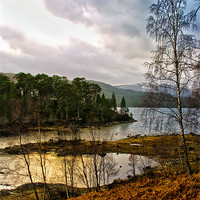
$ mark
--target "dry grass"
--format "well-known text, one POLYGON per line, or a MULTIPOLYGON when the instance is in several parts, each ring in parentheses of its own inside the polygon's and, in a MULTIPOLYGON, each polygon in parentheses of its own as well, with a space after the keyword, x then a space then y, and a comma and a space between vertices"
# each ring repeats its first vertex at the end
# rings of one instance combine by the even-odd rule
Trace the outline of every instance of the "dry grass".
POLYGON ((142 199, 151 200, 149 199, 164 200, 170 200, 168 199, 179 200, 200 199, 200 172, 199 172, 188 178, 187 174, 176 174, 176 173, 168 175, 164 174, 157 174, 151 177, 142 176, 137 178, 131 182, 124 181, 120 181, 114 185, 112 189, 105 189, 98 192, 91 193, 75 198, 71 198, 78 200, 91 200, 95 199, 108 200, 106 199, 113 200, 123 199, 125 200, 142 199))

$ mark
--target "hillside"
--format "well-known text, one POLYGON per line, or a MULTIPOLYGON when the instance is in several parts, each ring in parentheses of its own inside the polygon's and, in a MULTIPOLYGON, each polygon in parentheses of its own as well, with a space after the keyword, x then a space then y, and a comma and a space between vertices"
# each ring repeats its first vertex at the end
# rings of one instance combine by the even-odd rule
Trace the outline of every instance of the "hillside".
MULTIPOLYGON (((145 92, 149 92, 150 90, 150 89, 147 83, 137 83, 139 84, 125 85, 117 85, 116 87, 120 89, 127 90, 140 91, 145 92)), ((176 97, 177 93, 176 85, 174 85, 162 84, 158 86, 158 91, 161 92, 166 92, 171 95, 176 97)), ((188 87, 187 86, 181 89, 181 96, 184 97, 188 97, 192 95, 192 90, 188 87)))
POLYGON ((15 81, 14 76, 16 74, 12 73, 4 73, 0 72, 0 74, 6 75, 11 81, 15 81))
POLYGON ((139 91, 147 92, 148 90, 148 84, 146 83, 137 83, 139 84, 124 85, 117 85, 116 87, 120 89, 130 90, 139 91))
POLYGON ((114 92, 116 97, 118 106, 119 106, 122 98, 124 95, 126 102, 127 106, 131 107, 137 107, 141 106, 143 100, 142 100, 145 95, 147 95, 147 92, 138 91, 125 89, 121 89, 114 86, 108 85, 110 84, 104 84, 106 83, 90 80, 88 80, 89 82, 97 84, 102 88, 102 92, 104 93, 107 98, 111 98, 112 94, 112 92, 114 92))
POLYGON ((176 174, 178 173, 164 175, 164 173, 161 174, 157 174, 152 176, 148 176, 136 177, 129 181, 119 181, 114 184, 111 189, 103 189, 98 192, 89 193, 82 196, 70 199, 83 200, 89 200, 98 199, 107 200, 105 199, 114 200, 121 199, 121 200, 144 199, 172 199, 176 200, 185 199, 185 200, 192 199, 200 199, 200 189, 199 191, 200 183, 200 173, 195 174, 189 178, 186 174, 176 174))

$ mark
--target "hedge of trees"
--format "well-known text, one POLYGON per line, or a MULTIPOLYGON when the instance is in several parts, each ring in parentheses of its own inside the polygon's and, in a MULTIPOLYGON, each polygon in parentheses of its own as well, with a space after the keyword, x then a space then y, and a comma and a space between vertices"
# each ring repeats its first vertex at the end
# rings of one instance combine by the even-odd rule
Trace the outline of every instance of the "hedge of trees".
POLYGON ((0 106, 1 110, 0 115, 0 122, 1 126, 16 122, 33 125, 38 123, 38 119, 43 124, 53 124, 61 122, 69 122, 74 121, 85 124, 94 124, 125 120, 129 119, 128 114, 121 115, 116 112, 116 102, 115 95, 114 92, 111 99, 106 98, 104 94, 101 94, 101 88, 96 84, 87 82, 84 78, 75 78, 71 82, 65 77, 61 77, 56 75, 52 76, 49 76, 45 74, 38 74, 34 76, 29 73, 26 74, 21 72, 14 76, 15 82, 10 80, 7 76, 0 74, 0 106))

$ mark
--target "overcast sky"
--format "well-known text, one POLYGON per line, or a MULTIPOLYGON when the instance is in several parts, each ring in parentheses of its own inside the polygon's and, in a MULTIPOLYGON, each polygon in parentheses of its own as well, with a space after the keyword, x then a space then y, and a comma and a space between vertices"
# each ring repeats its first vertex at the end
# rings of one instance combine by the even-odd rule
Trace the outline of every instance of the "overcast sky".
POLYGON ((148 9, 152 0, 0 0, 0 72, 6 72, 17 73, 22 72, 35 74, 40 73, 44 73, 50 75, 56 74, 61 76, 65 76, 70 80, 76 77, 84 77, 90 80, 98 80, 112 85, 119 84, 129 84, 143 82, 144 80, 143 74, 146 70, 143 63, 150 60, 151 52, 155 47, 155 42, 146 34, 146 20, 149 14, 148 9))

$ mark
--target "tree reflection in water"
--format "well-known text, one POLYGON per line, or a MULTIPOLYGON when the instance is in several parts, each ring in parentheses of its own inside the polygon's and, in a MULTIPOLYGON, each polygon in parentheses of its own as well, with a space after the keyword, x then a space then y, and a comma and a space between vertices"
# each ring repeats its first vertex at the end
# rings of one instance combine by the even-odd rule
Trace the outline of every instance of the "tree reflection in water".
POLYGON ((66 190, 69 195, 68 189, 69 190, 67 185, 70 185, 72 188, 72 194, 74 191, 74 187, 79 186, 87 187, 90 192, 92 187, 97 187, 97 191, 101 185, 109 184, 114 177, 116 177, 119 170, 116 168, 117 164, 112 156, 113 155, 102 155, 94 154, 92 155, 82 155, 76 156, 78 155, 68 156, 63 156, 61 161, 63 173, 65 178, 66 190))

